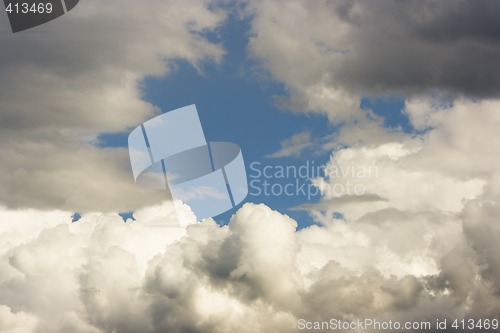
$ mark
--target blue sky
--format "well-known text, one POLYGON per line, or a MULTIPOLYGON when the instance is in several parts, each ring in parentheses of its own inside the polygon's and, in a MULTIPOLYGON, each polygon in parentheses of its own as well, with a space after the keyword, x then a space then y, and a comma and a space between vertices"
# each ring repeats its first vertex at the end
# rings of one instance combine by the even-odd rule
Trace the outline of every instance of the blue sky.
MULTIPOLYGON (((177 61, 171 64, 174 68, 168 75, 161 77, 149 77, 142 82, 141 89, 145 100, 157 106, 164 112, 195 103, 208 141, 227 141, 237 143, 242 149, 248 176, 250 181, 257 176, 255 169, 267 166, 275 167, 293 165, 299 167, 308 163, 319 167, 327 162, 331 152, 322 152, 306 150, 299 156, 272 158, 266 156, 280 150, 280 142, 294 135, 305 131, 310 132, 313 139, 318 139, 333 133, 335 128, 326 117, 317 114, 292 112, 278 108, 274 102, 274 97, 287 95, 286 89, 282 84, 271 79, 247 52, 247 47, 250 25, 248 20, 232 14, 218 31, 207 36, 211 41, 221 43, 227 52, 220 63, 207 62, 200 64, 198 70, 185 61, 177 61), (253 162, 254 168, 250 168, 253 162)), ((311 216, 305 211, 291 209, 305 203, 316 202, 320 199, 320 195, 305 195, 300 191, 294 196, 265 194, 263 188, 260 195, 250 189, 249 197, 234 209, 214 218, 220 224, 227 224, 230 217, 243 202, 264 203, 272 208, 289 215, 297 221, 300 228, 315 223, 311 216)), ((377 114, 384 117, 386 126, 407 131, 413 131, 407 117, 402 111, 404 99, 396 95, 385 97, 365 97, 359 102, 362 109, 371 109, 377 114)), ((100 138, 100 146, 127 147, 128 132, 103 134, 100 138)), ((268 185, 293 183, 297 184, 293 177, 270 179, 268 185)), ((308 182, 304 179, 299 179, 300 185, 308 182)))
MULTIPOLYGON (((500 48, 500 22, 492 13, 500 13, 500 1, 401 1, 303 1, 299 0, 219 1, 141 1, 98 0, 81 2, 72 12, 26 33, 9 33, 7 15, 0 15, 2 50, 0 60, 0 276, 0 331, 58 332, 297 332, 299 323, 358 317, 404 323, 449 319, 500 317, 500 262, 495 254, 499 252, 500 135, 500 68, 494 60, 500 48), (153 116, 151 104, 164 112, 196 103, 207 141, 230 141, 241 146, 247 169, 250 193, 244 205, 214 218, 220 225, 207 221, 200 223, 184 209, 172 215, 164 193, 136 186, 127 156, 128 133, 153 116), (303 167, 306 162, 331 166, 331 177, 324 182, 325 196, 253 194, 253 181, 268 181, 268 185, 294 186, 295 177, 255 177, 254 167, 303 167), (282 110, 274 104, 277 95, 297 108, 302 104, 307 110, 282 110), (289 143, 298 143, 299 149, 281 149, 289 143), (247 16, 226 18, 231 11, 247 16), (135 223, 122 222, 134 213, 135 223), (103 302, 107 299, 128 300, 124 302, 103 302), (235 216, 227 228, 219 228, 235 216), (202 62, 194 66, 185 59, 202 62)), ((299 175, 299 187, 308 179, 299 175)))

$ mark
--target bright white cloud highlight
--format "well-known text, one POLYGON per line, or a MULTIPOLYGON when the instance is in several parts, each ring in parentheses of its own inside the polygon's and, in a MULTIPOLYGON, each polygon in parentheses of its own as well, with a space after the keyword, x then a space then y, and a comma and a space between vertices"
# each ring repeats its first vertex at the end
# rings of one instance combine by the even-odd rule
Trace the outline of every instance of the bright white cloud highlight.
POLYGON ((210 219, 198 224, 186 217, 184 223, 187 227, 175 226, 165 217, 166 227, 150 226, 146 221, 166 216, 164 206, 153 207, 136 215, 137 221, 123 222, 117 214, 86 214, 77 223, 70 223, 70 214, 55 212, 32 212, 28 222, 26 214, 2 210, 1 217, 10 216, 10 220, 2 220, 3 232, 11 232, 12 243, 1 245, 0 258, 0 329, 7 332, 60 331, 87 332, 186 332, 190 330, 200 332, 294 332, 299 318, 318 320, 329 318, 352 319, 363 317, 397 320, 435 320, 438 311, 451 316, 481 317, 494 316, 500 312, 500 301, 495 292, 500 270, 493 255, 500 231, 492 216, 498 213, 497 207, 480 200, 468 202, 463 215, 406 212, 394 209, 383 209, 348 224, 339 220, 326 221, 323 227, 314 226, 297 232, 295 221, 263 205, 246 204, 235 215, 228 226, 220 227, 210 219), (31 233, 16 233, 20 225, 34 226, 31 233))

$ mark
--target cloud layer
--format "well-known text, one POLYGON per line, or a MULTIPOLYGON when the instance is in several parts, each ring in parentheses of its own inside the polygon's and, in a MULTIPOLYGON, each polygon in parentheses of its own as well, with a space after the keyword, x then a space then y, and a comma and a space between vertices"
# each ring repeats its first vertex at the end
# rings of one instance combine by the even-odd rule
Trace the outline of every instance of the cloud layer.
MULTIPOLYGON (((297 221, 264 205, 245 204, 223 228, 210 219, 198 224, 187 207, 161 204, 161 196, 134 187, 125 150, 96 146, 99 133, 125 131, 159 112, 141 98, 140 83, 145 76, 167 74, 173 59, 184 59, 196 66, 206 60, 219 61, 225 50, 202 37, 222 24, 226 15, 210 1, 152 1, 148 3, 87 0, 69 14, 31 33, 1 34, 0 73, 0 203, 0 320, 0 331, 9 333, 32 332, 182 332, 296 332, 298 320, 316 321, 372 318, 402 322, 470 318, 500 318, 499 202, 500 182, 498 91, 500 73, 492 60, 498 58, 498 1, 410 1, 251 1, 244 8, 251 17, 251 36, 248 50, 274 78, 289 88, 290 96, 275 99, 282 106, 301 111, 325 112, 331 121, 345 123, 322 148, 333 151, 325 175, 312 181, 325 192, 322 203, 304 206, 319 224, 297 231, 297 221), (409 134, 385 129, 381 118, 359 109, 359 97, 365 94, 395 94, 407 96, 405 111, 417 132, 409 134), (126 222, 114 211, 134 209, 134 219, 126 222), (87 211, 77 223, 70 222, 74 210, 87 211)), ((316 142, 308 131, 286 140, 274 157, 297 156, 316 142)))
MULTIPOLYGON (((163 198, 161 194, 142 191, 136 187, 132 179, 126 149, 102 149, 95 147, 100 133, 124 132, 140 124, 160 111, 142 99, 139 83, 148 75, 165 75, 169 70, 173 60, 182 59, 197 66, 204 61, 219 61, 224 51, 220 46, 209 42, 202 36, 202 32, 214 29, 225 19, 225 13, 211 8, 211 1, 150 1, 147 6, 135 1, 107 1, 89 0, 81 3, 78 8, 59 19, 32 30, 16 34, 0 34, 2 51, 0 55, 0 152, 2 159, 0 167, 0 202, 12 207, 34 207, 43 209, 94 210, 132 210, 147 203, 160 202, 163 198)), ((6 15, 1 15, 0 27, 9 30, 6 15)))
POLYGON ((172 217, 160 206, 149 208, 136 214, 137 220, 124 223, 117 214, 89 214, 71 224, 69 212, 17 212, 1 211, 3 240, 0 246, 0 328, 3 332, 223 332, 296 332, 297 320, 319 321, 331 319, 352 320, 359 318, 400 321, 435 321, 436 317, 457 318, 466 317, 479 318, 496 317, 500 312, 499 285, 500 263, 495 257, 500 229, 495 218, 499 212, 495 205, 476 200, 467 204, 463 214, 413 213, 392 209, 384 209, 366 216, 352 224, 334 220, 296 232, 296 221, 263 205, 245 204, 226 227, 219 227, 211 219, 197 224, 188 210, 181 220, 186 226, 158 227, 147 222, 156 219, 172 222, 172 217))

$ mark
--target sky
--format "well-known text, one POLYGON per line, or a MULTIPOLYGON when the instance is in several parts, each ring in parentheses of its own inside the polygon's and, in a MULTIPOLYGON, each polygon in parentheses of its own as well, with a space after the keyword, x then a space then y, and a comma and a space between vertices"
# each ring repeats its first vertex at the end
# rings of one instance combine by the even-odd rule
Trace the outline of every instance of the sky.
MULTIPOLYGON (((333 130, 334 126, 323 117, 304 114, 292 114, 278 107, 274 100, 276 96, 286 96, 287 92, 283 85, 262 74, 254 74, 260 64, 245 52, 249 38, 250 19, 240 17, 238 13, 230 12, 225 22, 216 32, 206 33, 208 39, 213 42, 222 44, 226 53, 220 63, 209 62, 203 63, 196 67, 182 60, 172 60, 173 71, 170 75, 146 77, 140 84, 143 98, 165 112, 192 104, 196 104, 206 137, 210 141, 227 141, 237 143, 242 149, 249 177, 264 181, 264 177, 258 177, 265 166, 279 167, 293 165, 299 167, 309 161, 320 166, 325 164, 329 156, 328 152, 310 150, 303 154, 300 150, 295 154, 278 158, 270 156, 281 149, 280 143, 297 133, 310 133, 311 140, 325 136, 333 130)), ((320 195, 309 196, 300 192, 292 195, 273 195, 270 189, 266 192, 256 181, 247 198, 239 206, 247 202, 265 203, 301 221, 300 228, 316 222, 308 214, 292 209, 303 203, 317 200, 320 195)), ((127 147, 129 131, 121 133, 104 133, 99 136, 100 147, 127 147)), ((214 218, 221 224, 227 224, 235 209, 214 218)), ((284 179, 270 179, 268 184, 285 184, 295 181, 291 176, 284 179)), ((309 179, 302 178, 300 184, 309 184, 309 179)), ((274 193, 281 193, 276 185, 274 193)))
MULTIPOLYGON (((12 34, 5 14, 0 19, 0 332, 16 333, 25 332, 299 332, 320 325, 314 332, 344 331, 330 327, 333 321, 355 322, 367 318, 404 325, 432 325, 428 331, 480 331, 479 323, 497 323, 500 318, 500 269, 499 250, 500 140, 500 74, 496 59, 500 56, 499 2, 492 0, 465 1, 265 0, 260 1, 190 0, 84 0, 74 10, 43 26, 12 34), (195 103, 208 141, 229 141, 242 147, 250 193, 238 207, 218 216, 198 221, 188 205, 176 200, 173 205, 165 200, 165 193, 142 188, 134 183, 127 148, 128 133, 154 116, 195 103), (451 327, 463 319, 474 321, 474 329, 451 327), (448 326, 438 330, 437 323, 446 320, 448 326)), ((356 332, 379 332, 375 327, 363 327, 356 332)))

